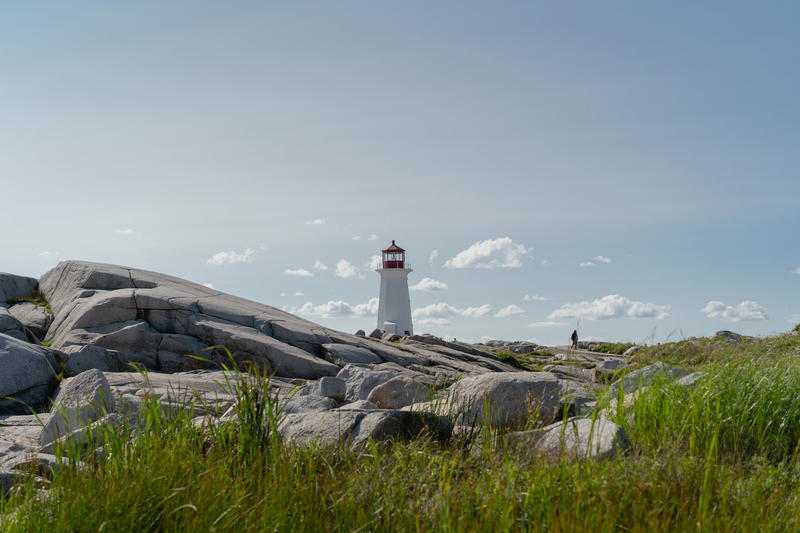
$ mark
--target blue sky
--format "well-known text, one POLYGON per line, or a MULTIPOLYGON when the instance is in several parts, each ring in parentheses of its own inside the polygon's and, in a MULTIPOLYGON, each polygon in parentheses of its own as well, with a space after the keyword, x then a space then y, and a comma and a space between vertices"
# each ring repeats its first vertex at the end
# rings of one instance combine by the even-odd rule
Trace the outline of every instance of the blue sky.
POLYGON ((799 8, 792 2, 548 3, 406 2, 394 5, 372 2, 186 2, 97 3, 23 2, 6 6, 0 19, 0 173, 4 201, 0 270, 38 276, 64 258, 98 260, 167 272, 298 313, 342 330, 372 329, 379 278, 368 267, 370 258, 393 239, 408 250, 413 286, 430 277, 412 296, 417 330, 476 340, 484 337, 564 342, 579 320, 583 337, 641 341, 709 334, 721 328, 757 335, 785 330, 800 320, 799 194, 800 73, 797 68, 799 8))

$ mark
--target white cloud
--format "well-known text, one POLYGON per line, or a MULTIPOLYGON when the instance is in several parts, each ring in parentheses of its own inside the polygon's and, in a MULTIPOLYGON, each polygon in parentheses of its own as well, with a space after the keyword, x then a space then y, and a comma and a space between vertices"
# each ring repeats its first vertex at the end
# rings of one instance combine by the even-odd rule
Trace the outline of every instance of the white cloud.
POLYGON ((309 220, 304 223, 307 225, 322 225, 326 223, 327 222, 323 219, 312 219, 314 220, 309 220))
POLYGON ((43 251, 37 254, 37 255, 41 257, 52 257, 60 254, 60 252, 55 251, 43 251))
POLYGON ((379 240, 380 237, 378 235, 374 234, 370 234, 368 238, 367 236, 367 240, 371 241, 375 241, 379 240))
POLYGON ((341 259, 336 265, 335 274, 338 277, 347 279, 354 277, 358 275, 358 268, 354 265, 345 259, 341 259))
POLYGON ((460 313, 462 316, 474 318, 482 317, 491 313, 493 309, 490 304, 486 304, 476 307, 469 307, 462 309, 460 313))
POLYGON ((444 290, 448 289, 448 285, 444 283, 429 277, 425 277, 416 284, 409 287, 411 291, 432 292, 437 291, 444 290))
POLYGON ((520 307, 514 304, 511 304, 497 311, 495 317, 501 318, 519 314, 523 314, 525 311, 520 307))
POLYGON ((794 268, 796 269, 791 270, 791 273, 798 275, 800 275, 800 267, 794 268))
POLYGON ((522 266, 522 259, 530 251, 522 245, 514 243, 508 236, 477 242, 468 248, 457 253, 455 257, 448 259, 443 266, 449 268, 518 268, 522 266))
POLYGON ((382 257, 379 253, 375 255, 372 255, 369 259, 364 265, 365 270, 374 270, 380 268, 382 265, 382 257))
POLYGON ((296 292, 295 291, 294 296, 299 297, 305 296, 303 292, 296 292))
POLYGON ((302 268, 296 269, 288 269, 284 270, 284 274, 291 276, 298 277, 313 277, 314 275, 313 273, 307 270, 302 268))
POLYGON ((569 324, 565 322, 553 321, 539 321, 531 323, 526 327, 536 328, 551 327, 563 327, 569 324))
POLYGON ((449 323, 448 319, 457 316, 475 318, 487 315, 492 312, 492 307, 489 303, 476 307, 457 308, 447 303, 439 302, 415 309, 412 314, 414 320, 422 324, 444 325, 449 323))
POLYGON ((320 271, 324 271, 328 270, 328 266, 327 266, 318 259, 314 262, 313 268, 320 271))
POLYGON ((451 324, 451 321, 445 318, 423 318, 414 321, 419 324, 430 325, 447 325, 451 324))
POLYGON ((428 265, 432 265, 439 255, 439 250, 437 249, 433 249, 430 254, 428 260, 428 265))
POLYGON ((377 314, 379 302, 378 298, 372 298, 366 303, 354 305, 340 300, 330 301, 324 304, 315 305, 310 302, 305 303, 301 307, 292 309, 291 312, 307 316, 316 316, 325 318, 340 317, 357 317, 377 314))
POLYGON ((613 262, 610 258, 600 255, 594 257, 590 260, 583 262, 578 265, 581 267, 589 267, 594 266, 600 264, 607 264, 613 262))
POLYGON ((215 254, 207 260, 207 264, 214 265, 228 265, 251 262, 252 258, 255 253, 255 250, 251 248, 247 248, 240 253, 233 251, 223 251, 215 254))
POLYGON ((360 241, 362 238, 361 236, 357 235, 352 237, 352 240, 356 241, 360 241))
POLYGON ((579 318, 589 320, 597 320, 617 318, 652 318, 663 319, 669 317, 670 306, 634 301, 620 295, 608 295, 598 299, 566 304, 551 312, 546 318, 550 319, 579 318))
POLYGON ((541 266, 544 267, 550 266, 551 264, 551 262, 545 259, 544 258, 541 262, 541 266))
POLYGON ((201 285, 211 289, 215 289, 215 286, 211 283, 205 283, 201 285))
POLYGON ((744 301, 735 306, 731 306, 719 301, 709 301, 701 311, 706 314, 708 318, 729 320, 734 322, 743 321, 755 321, 768 320, 765 308, 755 301, 744 301))
POLYGON ((525 301, 546 301, 549 299, 548 298, 541 296, 537 294, 533 295, 527 295, 527 294, 523 296, 522 300, 525 301))
POLYGON ((139 233, 137 231, 130 228, 125 228, 127 229, 117 229, 116 228, 115 233, 122 235, 129 236, 134 235, 139 233))

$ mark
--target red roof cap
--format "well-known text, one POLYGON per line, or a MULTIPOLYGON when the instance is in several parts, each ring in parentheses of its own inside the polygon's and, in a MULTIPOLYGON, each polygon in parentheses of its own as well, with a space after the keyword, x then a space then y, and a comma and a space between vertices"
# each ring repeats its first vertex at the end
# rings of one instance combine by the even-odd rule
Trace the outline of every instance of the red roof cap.
POLYGON ((401 248, 396 245, 394 240, 392 240, 392 245, 387 248, 383 250, 381 250, 385 253, 389 253, 396 252, 394 253, 401 252, 405 252, 405 250, 401 248))

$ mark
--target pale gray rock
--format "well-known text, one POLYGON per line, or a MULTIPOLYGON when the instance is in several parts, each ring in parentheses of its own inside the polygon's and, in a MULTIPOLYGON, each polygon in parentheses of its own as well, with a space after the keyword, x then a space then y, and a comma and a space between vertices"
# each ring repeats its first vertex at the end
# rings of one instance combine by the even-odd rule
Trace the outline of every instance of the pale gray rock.
POLYGON ((120 417, 115 413, 111 413, 88 424, 72 431, 62 436, 57 439, 43 444, 39 451, 42 453, 53 454, 61 447, 79 447, 86 451, 90 450, 93 443, 97 442, 100 432, 105 426, 116 424, 120 417))
POLYGON ((559 381, 562 387, 562 395, 559 402, 559 411, 567 416, 584 416, 589 414, 595 410, 597 403, 595 393, 586 387, 584 383, 580 383, 573 380, 561 379, 559 381))
POLYGON ((328 411, 337 407, 337 402, 331 398, 319 396, 306 395, 304 396, 297 396, 287 399, 282 405, 284 415, 292 414, 328 411))
POLYGON ((625 394, 629 394, 642 387, 651 385, 656 379, 663 379, 673 381, 689 374, 687 371, 667 365, 667 364, 659 361, 651 365, 632 372, 621 379, 613 383, 610 387, 611 396, 616 396, 620 388, 625 394))
POLYGON ((116 353, 107 350, 99 346, 89 345, 73 345, 65 347, 63 351, 65 357, 65 363, 67 375, 74 376, 91 369, 97 369, 104 372, 115 372, 119 371, 121 366, 116 353))
POLYGON ((346 383, 346 400, 351 401, 367 399, 373 388, 399 375, 399 371, 394 369, 388 370, 377 370, 372 367, 360 366, 348 364, 338 372, 337 377, 343 379, 346 383))
POLYGON ((41 438, 42 444, 47 444, 110 413, 115 410, 115 401, 108 381, 102 372, 96 369, 92 369, 84 372, 75 377, 64 380, 59 386, 50 412, 52 416, 42 430, 41 438))
POLYGON ((575 459, 606 459, 630 453, 631 443, 624 429, 613 422, 602 418, 593 419, 589 418, 572 418, 564 422, 559 422, 543 428, 535 430, 511 433, 506 436, 506 443, 516 447, 523 447, 554 458, 566 456, 575 459))
POLYGON ((464 378, 453 385, 450 389, 457 418, 456 423, 460 425, 473 425, 485 423, 501 427, 511 427, 524 424, 531 413, 542 423, 551 423, 559 413, 560 401, 562 394, 562 387, 557 377, 550 372, 504 372, 502 373, 488 373, 464 378), (483 420, 488 412, 489 420, 483 420))
POLYGON ((629 348, 622 354, 625 357, 630 357, 634 355, 640 351, 641 350, 641 346, 636 345, 629 348))
POLYGON ((342 366, 352 363, 367 363, 378 364, 384 361, 372 351, 362 347, 343 344, 323 344, 324 354, 324 358, 328 361, 337 365, 342 366))
POLYGON ((343 405, 338 408, 341 410, 374 410, 379 408, 375 404, 367 400, 358 400, 343 405))
POLYGON ((362 446, 370 439, 382 442, 390 440, 408 440, 424 434, 430 436, 433 440, 441 442, 448 440, 452 433, 453 423, 446 417, 427 412, 415 412, 391 410, 367 412, 354 429, 351 438, 352 446, 362 446))
POLYGON ((453 343, 432 350, 419 348, 424 344, 384 343, 374 338, 351 335, 326 328, 276 308, 229 295, 188 281, 162 274, 121 266, 66 260, 44 275, 39 284, 40 290, 50 303, 55 315, 46 337, 58 351, 70 346, 99 346, 112 353, 120 363, 165 372, 187 371, 220 364, 231 364, 222 350, 199 353, 204 347, 217 346, 229 349, 233 360, 243 366, 251 364, 279 377, 313 379, 337 374, 341 366, 353 361, 378 364, 389 361, 408 369, 412 367, 437 379, 450 379, 461 374, 475 374, 510 368, 491 355, 470 347, 453 343), (211 354, 206 363, 186 356, 211 354))
POLYGON ((9 302, 20 299, 30 297, 34 292, 38 285, 38 281, 34 278, 15 275, 7 273, 0 273, 0 303, 9 302))
POLYGON ((404 375, 399 375, 381 384, 374 387, 367 396, 367 400, 382 409, 397 409, 411 404, 423 402, 431 397, 433 392, 429 386, 424 385, 409 377, 404 375))
POLYGON ((323 397, 330 398, 336 401, 344 401, 346 396, 346 383, 344 379, 336 377, 331 377, 327 376, 321 378, 315 382, 309 387, 308 394, 323 397))
POLYGON ((56 357, 56 352, 49 348, 28 343, 0 333, 0 413, 24 413, 29 412, 28 406, 35 407, 41 405, 46 401, 55 377, 56 357))
POLYGON ((582 381, 590 382, 594 380, 594 369, 570 365, 546 365, 542 370, 546 372, 551 372, 561 377, 572 377, 582 381))
POLYGON ((47 312, 46 308, 31 302, 24 302, 11 306, 8 310, 9 314, 19 321, 25 327, 35 334, 40 339, 44 339, 48 329, 53 319, 53 315, 47 312))
POLYGON ((187 335, 173 334, 161 334, 160 342, 157 352, 157 367, 163 372, 171 373, 199 369, 226 363, 225 356, 214 350, 209 349, 209 347, 195 338, 187 335))
POLYGON ((595 368, 598 372, 607 373, 612 373, 621 367, 625 365, 624 361, 617 359, 606 359, 596 364, 595 368))
POLYGON ((332 410, 314 413, 301 413, 289 414, 285 416, 279 427, 280 434, 287 443, 302 446, 314 443, 324 447, 336 446, 342 441, 348 439, 358 423, 364 416, 363 412, 348 410, 332 410))
POLYGON ((717 331, 714 335, 714 338, 721 338, 733 342, 740 340, 742 337, 742 335, 731 331, 726 330, 717 331))
POLYGON ((324 447, 328 447, 340 445, 361 446, 371 438, 378 441, 397 440, 407 440, 425 432, 439 440, 447 440, 453 427, 446 418, 427 413, 422 413, 386 410, 378 411, 338 410, 313 413, 291 414, 286 416, 279 427, 279 431, 286 442, 293 445, 304 446, 315 444, 324 447))
POLYGON ((683 377, 675 381, 676 385, 689 388, 693 388, 698 382, 704 379, 708 375, 707 372, 694 372, 683 377))
POLYGON ((25 331, 25 327, 21 322, 11 315, 8 308, 0 306, 0 333, 4 334, 25 342, 32 342, 38 344, 35 338, 33 338, 25 331))

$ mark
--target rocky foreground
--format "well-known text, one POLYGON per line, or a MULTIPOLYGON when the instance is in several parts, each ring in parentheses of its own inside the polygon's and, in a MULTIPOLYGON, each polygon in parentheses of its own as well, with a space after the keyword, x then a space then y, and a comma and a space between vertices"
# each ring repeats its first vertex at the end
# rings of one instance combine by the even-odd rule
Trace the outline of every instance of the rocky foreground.
MULTIPOLYGON (((0 488, 5 487, 33 462, 45 470, 55 464, 54 454, 62 443, 79 442, 101 425, 136 420, 142 402, 154 398, 167 407, 194 409, 198 424, 237 423, 232 408, 236 399, 231 384, 242 377, 232 367, 251 364, 274 376, 269 384, 285 410, 280 432, 287 443, 359 446, 368 440, 407 439, 423 432, 444 441, 455 431, 484 424, 508 428, 510 442, 546 450, 604 457, 627 451, 625 432, 609 420, 580 418, 594 410, 597 382, 626 364, 624 358, 554 349, 544 352, 535 344, 495 342, 486 347, 446 341, 432 336, 352 335, 332 330, 277 309, 159 273, 107 264, 65 261, 38 279, 0 273, 0 488), (522 371, 492 352, 497 348, 517 353, 534 352, 542 372, 522 371), (538 429, 513 432, 533 419, 538 429), (573 430, 565 434, 562 420, 568 416, 573 430)), ((633 373, 614 386, 630 394, 660 372, 678 379, 684 372, 655 366, 633 373)))

